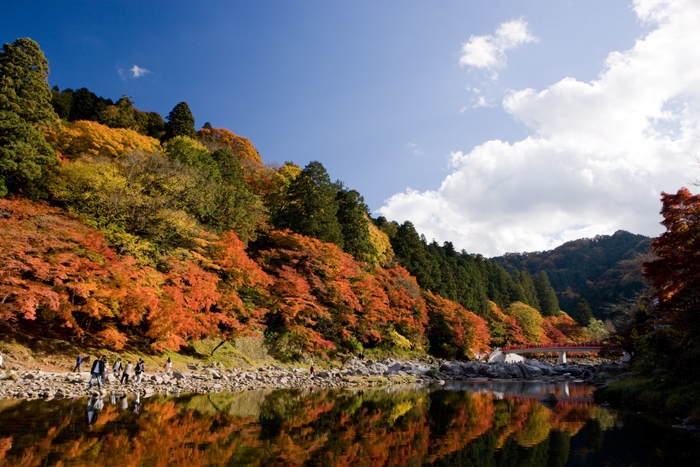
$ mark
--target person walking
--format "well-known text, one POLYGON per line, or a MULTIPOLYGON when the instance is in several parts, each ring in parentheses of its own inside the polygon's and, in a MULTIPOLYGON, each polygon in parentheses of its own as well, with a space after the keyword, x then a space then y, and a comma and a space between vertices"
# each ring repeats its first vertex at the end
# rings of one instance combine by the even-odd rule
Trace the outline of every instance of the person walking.
POLYGON ((167 361, 166 361, 164 369, 164 373, 167 374, 171 373, 172 369, 172 361, 170 357, 168 357, 167 361))
POLYGON ((113 372, 115 379, 118 379, 122 369, 122 361, 120 357, 118 357, 113 367, 113 372))
POLYGON ((103 363, 102 368, 102 379, 103 383, 107 384, 109 382, 108 378, 109 372, 109 368, 107 359, 106 355, 103 355, 102 358, 103 363))
POLYGON ((81 371, 81 366, 83 362, 83 359, 81 355, 78 355, 76 361, 75 365, 73 369, 73 372, 77 372, 80 373, 81 371))
POLYGON ((130 372, 131 373, 133 369, 133 364, 129 361, 126 366, 122 375, 120 382, 123 384, 126 382, 127 385, 129 381, 130 372))
POLYGON ((136 362, 135 371, 134 382, 136 383, 140 383, 142 379, 142 375, 145 369, 145 366, 143 361, 140 357, 137 363, 136 362))
POLYGON ((98 387, 101 391, 102 376, 104 365, 106 361, 106 356, 104 356, 100 359, 97 359, 94 361, 90 372, 91 376, 88 389, 92 389, 94 381, 97 380, 98 387))

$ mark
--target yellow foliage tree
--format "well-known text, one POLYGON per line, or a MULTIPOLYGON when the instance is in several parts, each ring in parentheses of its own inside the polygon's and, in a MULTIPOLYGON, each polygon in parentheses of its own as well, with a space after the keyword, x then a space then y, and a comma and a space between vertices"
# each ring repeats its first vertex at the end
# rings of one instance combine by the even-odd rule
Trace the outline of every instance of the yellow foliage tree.
POLYGON ((395 256, 388 235, 379 229, 371 220, 368 224, 370 237, 370 241, 374 247, 377 254, 370 262, 384 266, 395 256))
POLYGON ((534 344, 542 342, 543 336, 543 332, 542 328, 543 318, 539 312, 534 308, 521 302, 513 302, 504 312, 515 319, 522 330, 528 342, 534 344))
POLYGON ((159 142, 153 138, 142 135, 133 130, 121 128, 111 128, 92 121, 75 121, 66 126, 62 126, 57 130, 47 130, 46 139, 60 156, 71 159, 75 159, 82 156, 97 156, 115 158, 131 151, 138 150, 149 152, 155 152, 161 149, 159 142))
MULTIPOLYGON (((236 135, 229 130, 224 128, 202 128, 197 133, 197 137, 205 144, 219 145, 229 149, 240 158, 262 164, 262 160, 258 152, 252 144, 249 139, 236 135)), ((210 149, 217 149, 215 147, 210 149)))

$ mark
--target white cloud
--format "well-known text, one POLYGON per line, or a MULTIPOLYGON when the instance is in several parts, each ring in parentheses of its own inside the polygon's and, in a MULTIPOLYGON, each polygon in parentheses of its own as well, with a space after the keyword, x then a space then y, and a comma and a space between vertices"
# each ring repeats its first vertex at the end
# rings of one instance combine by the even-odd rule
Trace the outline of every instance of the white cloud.
POLYGON ((149 69, 142 68, 134 64, 134 65, 130 70, 132 73, 132 77, 137 78, 141 77, 149 73, 151 73, 149 69))
MULTIPOLYGON (((467 43, 463 44, 462 51, 459 61, 461 66, 469 66, 491 71, 504 67, 506 63, 506 50, 512 49, 522 44, 530 42, 536 42, 539 40, 532 35, 528 28, 528 24, 522 18, 503 23, 496 29, 494 35, 476 36, 472 35, 467 43)), ((498 76, 494 72, 494 78, 498 76)))
POLYGON ((460 248, 490 256, 510 251, 530 251, 550 249, 567 240, 611 233, 618 229, 651 235, 660 233, 660 191, 674 192, 694 177, 696 158, 700 153, 700 48, 700 3, 690 0, 665 1, 637 0, 634 10, 641 20, 654 23, 656 27, 628 51, 611 53, 598 79, 587 83, 568 77, 540 91, 529 89, 508 92, 503 101, 503 109, 532 129, 532 135, 512 144, 496 140, 486 142, 467 152, 453 152, 451 158, 452 173, 446 177, 439 189, 425 192, 409 190, 392 196, 378 212, 399 222, 409 218, 428 239, 451 240, 460 248))
POLYGON ((476 101, 476 103, 472 106, 473 108, 484 107, 490 107, 491 105, 489 104, 484 96, 479 96, 479 97, 476 101))

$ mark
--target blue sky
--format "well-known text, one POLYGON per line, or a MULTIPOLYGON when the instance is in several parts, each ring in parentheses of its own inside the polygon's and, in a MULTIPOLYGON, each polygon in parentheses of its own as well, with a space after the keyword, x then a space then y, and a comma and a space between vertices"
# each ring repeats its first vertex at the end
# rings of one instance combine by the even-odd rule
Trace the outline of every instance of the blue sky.
MULTIPOLYGON (((0 25, 0 40, 7 42, 26 36, 39 42, 51 65, 50 85, 75 88, 85 87, 104 97, 132 96, 138 108, 167 114, 180 100, 190 104, 198 127, 208 121, 251 139, 266 163, 291 160, 302 166, 315 159, 322 162, 332 177, 361 192, 373 212, 400 221, 410 219, 430 239, 454 241, 457 247, 489 255, 551 248, 569 239, 615 232, 619 228, 650 235, 659 234, 659 191, 674 191, 686 184, 692 163, 695 97, 689 89, 698 88, 694 70, 681 69, 680 63, 696 59, 688 49, 697 48, 693 35, 671 46, 662 36, 639 70, 633 69, 640 42, 663 34, 673 37, 697 20, 696 2, 678 0, 673 7, 661 0, 606 1, 297 1, 183 2, 73 2, 14 2, 4 5, 0 25), (646 102, 644 96, 629 96, 619 103, 630 116, 647 112, 645 123, 619 135, 601 134, 614 113, 604 109, 623 93, 606 76, 612 72, 615 53, 623 54, 631 73, 642 73, 665 55, 679 56, 667 74, 645 84, 667 83, 650 107, 639 110, 634 102, 646 102), (653 141, 668 143, 650 149, 648 132, 666 125, 685 129, 675 136, 660 135, 653 141), (588 88, 601 93, 599 99, 583 98, 588 88), (645 149, 643 156, 627 154, 636 144, 645 149)), ((641 80, 635 92, 647 93, 641 80)))

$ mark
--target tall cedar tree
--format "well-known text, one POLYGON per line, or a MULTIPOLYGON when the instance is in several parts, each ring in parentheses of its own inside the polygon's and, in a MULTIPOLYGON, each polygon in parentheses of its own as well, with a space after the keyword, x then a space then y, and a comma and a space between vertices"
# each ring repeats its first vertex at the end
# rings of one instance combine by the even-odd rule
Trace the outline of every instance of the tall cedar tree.
POLYGON ((537 296, 537 292, 532 277, 527 269, 523 268, 518 272, 514 274, 514 280, 519 284, 522 289, 524 294, 524 298, 523 302, 541 312, 541 307, 537 296))
POLYGON ((338 202, 336 198, 337 188, 331 181, 323 165, 317 161, 311 161, 290 184, 287 193, 287 201, 277 212, 273 221, 278 228, 287 228, 304 235, 335 244, 342 248, 344 247, 344 240, 341 226, 337 219, 338 207, 338 202))
POLYGON ((578 324, 584 327, 588 326, 593 316, 592 310, 589 304, 586 299, 582 299, 577 303, 574 314, 574 318, 578 324))
POLYGON ((537 296, 541 307, 540 313, 544 316, 557 316, 560 310, 558 300, 555 292, 551 285, 548 277, 546 271, 540 271, 535 277, 533 281, 537 292, 537 296))
POLYGON ((406 221, 398 227, 396 233, 391 240, 392 247, 396 256, 404 267, 413 275, 415 276, 420 286, 432 291, 436 289, 441 282, 441 279, 439 266, 432 256, 429 256, 426 250, 427 246, 424 240, 417 232, 414 226, 410 221, 406 221))
POLYGON ((53 150, 44 138, 42 128, 56 125, 58 118, 51 104, 51 92, 47 82, 49 71, 48 63, 38 44, 29 38, 21 38, 11 44, 5 43, 0 58, 0 197, 12 193, 21 193, 35 198, 44 196, 44 185, 47 174, 47 169, 57 164, 58 160, 53 150))
POLYGON ((364 262, 369 262, 377 253, 376 249, 371 240, 369 228, 370 221, 368 215, 368 209, 361 194, 355 190, 340 189, 337 193, 336 198, 339 206, 337 217, 340 224, 344 242, 344 251, 352 255, 357 259, 364 262))
POLYGON ((164 142, 177 136, 184 136, 192 138, 196 138, 195 121, 187 102, 181 102, 176 105, 167 117, 167 121, 165 125, 165 133, 163 137, 164 142))

